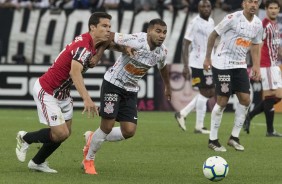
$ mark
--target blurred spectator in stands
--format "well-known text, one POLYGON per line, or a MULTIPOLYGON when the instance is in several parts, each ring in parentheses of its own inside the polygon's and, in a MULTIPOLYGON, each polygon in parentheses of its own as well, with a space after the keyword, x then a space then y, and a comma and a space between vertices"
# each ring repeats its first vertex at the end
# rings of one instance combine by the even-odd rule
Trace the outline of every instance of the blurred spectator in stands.
POLYGON ((118 9, 120 2, 120 0, 104 0, 103 6, 106 10, 109 9, 118 9))
POLYGON ((18 1, 16 0, 0 0, 0 7, 3 8, 14 8, 18 9, 19 7, 18 1))
POLYGON ((222 0, 221 6, 222 10, 226 11, 231 13, 232 12, 236 11, 240 9, 242 9, 242 4, 243 0, 222 0))
POLYGON ((124 9, 130 9, 130 10, 134 9, 134 0, 121 0, 120 3, 120 7, 124 9))
POLYGON ((49 8, 50 6, 49 0, 33 0, 32 3, 33 8, 49 8))
MULTIPOLYGON (((189 10, 192 12, 198 12, 198 5, 200 0, 189 0, 189 10)), ((221 2, 219 1, 225 1, 223 0, 210 0, 212 7, 212 8, 217 7, 215 6, 221 2)), ((233 0, 236 1, 242 1, 240 0, 233 0)))
POLYGON ((74 1, 72 0, 49 0, 50 4, 50 8, 53 9, 64 9, 69 8, 67 9, 71 8, 75 8, 73 4, 74 4, 74 1))
POLYGON ((169 10, 170 12, 174 12, 176 10, 185 10, 183 11, 188 12, 189 2, 189 0, 163 0, 163 4, 165 8, 169 10))
POLYGON ((159 3, 159 0, 135 0, 134 3, 135 12, 137 13, 141 11, 145 11, 156 10, 159 3))

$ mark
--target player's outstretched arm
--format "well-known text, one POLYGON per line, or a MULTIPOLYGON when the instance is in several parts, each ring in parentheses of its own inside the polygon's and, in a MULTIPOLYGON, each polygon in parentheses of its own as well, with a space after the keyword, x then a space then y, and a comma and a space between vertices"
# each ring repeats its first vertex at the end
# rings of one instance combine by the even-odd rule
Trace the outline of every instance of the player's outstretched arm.
POLYGON ((251 47, 250 51, 252 59, 253 64, 252 69, 252 76, 251 76, 253 80, 257 81, 261 80, 260 67, 260 45, 258 44, 252 44, 251 47))
POLYGON ((165 97, 166 95, 167 100, 171 100, 171 88, 169 80, 169 74, 168 67, 166 64, 161 70, 160 68, 160 73, 163 81, 165 85, 165 97))
POLYGON ((69 73, 76 88, 83 100, 84 104, 84 109, 82 113, 87 112, 89 118, 90 116, 94 117, 94 114, 98 115, 98 111, 87 90, 84 83, 83 77, 81 73, 81 72, 83 69, 83 68, 82 64, 77 61, 73 60, 72 60, 70 73, 69 73))
POLYGON ((205 60, 203 66, 206 71, 208 71, 210 69, 211 63, 211 55, 213 48, 215 44, 216 38, 219 36, 217 32, 214 30, 210 35, 208 39, 207 48, 205 60))

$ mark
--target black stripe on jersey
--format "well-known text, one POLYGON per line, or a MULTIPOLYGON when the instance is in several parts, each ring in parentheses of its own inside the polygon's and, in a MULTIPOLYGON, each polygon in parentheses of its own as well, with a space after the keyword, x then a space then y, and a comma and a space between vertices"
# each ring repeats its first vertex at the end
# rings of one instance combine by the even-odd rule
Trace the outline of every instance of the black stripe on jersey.
POLYGON ((53 94, 53 96, 58 99, 63 99, 69 96, 70 96, 70 88, 73 83, 72 79, 70 78, 64 82, 61 86, 53 91, 54 96, 53 94))
POLYGON ((80 59, 84 52, 85 48, 81 47, 79 47, 76 51, 74 57, 73 55, 73 59, 79 61, 80 63, 80 59))

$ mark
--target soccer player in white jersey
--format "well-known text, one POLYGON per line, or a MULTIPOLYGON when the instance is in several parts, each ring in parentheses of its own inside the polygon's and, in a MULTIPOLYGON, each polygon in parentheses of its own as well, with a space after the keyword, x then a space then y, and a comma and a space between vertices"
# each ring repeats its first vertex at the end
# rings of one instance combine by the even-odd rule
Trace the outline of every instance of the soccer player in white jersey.
POLYGON ((160 19, 154 19, 149 22, 147 33, 142 32, 133 34, 114 33, 114 42, 121 45, 128 46, 136 50, 135 56, 131 57, 122 54, 111 68, 105 73, 101 91, 101 99, 100 112, 101 120, 100 127, 93 133, 86 132, 86 145, 84 148, 84 156, 83 165, 86 174, 97 174, 94 164, 94 158, 101 145, 105 141, 109 141, 111 142, 124 140, 134 136, 137 125, 137 94, 139 89, 138 82, 148 71, 151 67, 158 66, 160 73, 165 84, 165 95, 169 101, 171 97, 171 91, 166 62, 167 50, 163 43, 166 37, 167 29, 166 23, 160 19), (116 121, 120 123, 120 127, 114 127, 116 121))
POLYGON ((192 83, 193 87, 197 87, 199 90, 199 94, 185 107, 179 112, 175 112, 175 117, 179 125, 182 130, 186 131, 185 121, 185 117, 196 107, 196 123, 194 133, 209 134, 210 132, 204 125, 204 120, 207 108, 207 102, 210 97, 214 96, 214 84, 212 78, 212 73, 210 69, 207 73, 203 68, 203 62, 204 62, 207 45, 208 37, 214 28, 214 20, 210 17, 211 13, 211 4, 209 0, 201 0, 198 4, 198 8, 199 14, 191 22, 188 26, 185 35, 184 40, 183 51, 182 49, 184 67, 183 74, 186 78, 190 78, 190 73, 188 67, 188 57, 189 59, 189 65, 191 69, 192 73, 192 83), (189 55, 189 47, 191 44, 191 51, 189 55))
POLYGON ((263 42, 261 50, 261 60, 260 60, 262 80, 262 90, 263 88, 262 98, 263 100, 248 114, 244 123, 244 130, 249 133, 250 122, 253 117, 259 113, 264 112, 266 121, 267 128, 266 137, 282 137, 282 135, 274 130, 273 122, 274 120, 274 104, 280 101, 282 97, 282 86, 281 71, 278 65, 278 58, 280 43, 280 37, 277 19, 280 10, 280 6, 278 0, 267 0, 265 3, 266 17, 262 20, 264 31, 263 38, 263 42))
POLYGON ((212 64, 213 79, 215 83, 215 89, 217 97, 217 102, 212 110, 211 119, 211 129, 210 131, 208 147, 216 151, 226 152, 226 148, 219 143, 218 138, 218 132, 221 122, 223 113, 229 99, 230 95, 235 94, 239 98, 239 103, 235 111, 234 125, 229 139, 227 144, 235 149, 243 152, 244 148, 239 141, 239 135, 245 119, 250 103, 250 85, 247 71, 246 56, 247 53, 250 49, 253 62, 252 71, 252 76, 256 81, 260 80, 260 68, 259 64, 260 58, 260 50, 259 45, 262 41, 262 34, 263 30, 261 21, 255 14, 259 6, 259 0, 243 0, 242 5, 244 10, 228 14, 215 28, 209 37, 204 65, 205 70, 208 70, 212 64), (211 61, 211 54, 215 41, 218 36, 221 36, 219 44, 216 50, 215 56, 211 61))

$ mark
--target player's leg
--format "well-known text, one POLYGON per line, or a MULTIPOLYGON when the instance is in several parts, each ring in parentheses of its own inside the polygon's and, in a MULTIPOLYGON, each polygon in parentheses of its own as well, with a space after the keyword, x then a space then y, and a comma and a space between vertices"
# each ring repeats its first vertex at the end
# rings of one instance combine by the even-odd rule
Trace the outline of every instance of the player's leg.
POLYGON ((264 100, 261 101, 255 106, 253 110, 247 113, 245 120, 243 125, 244 129, 247 133, 248 134, 250 133, 250 129, 251 121, 253 118, 254 117, 264 111, 264 100))
MULTIPOLYGON (((182 109, 178 112, 175 113, 175 118, 179 126, 182 130, 186 131, 186 126, 185 117, 188 116, 189 113, 196 108, 196 106, 197 100, 200 94, 198 94, 182 109)), ((197 86, 200 81, 199 74, 198 70, 201 70, 191 67, 192 75, 192 87, 195 88, 197 87, 198 88, 197 86)))
POLYGON ((101 120, 100 127, 96 130, 94 132, 92 136, 90 133, 89 139, 86 143, 83 150, 84 154, 83 164, 84 166, 85 173, 90 174, 97 174, 94 164, 94 161, 96 154, 101 147, 102 143, 106 140, 107 135, 111 132, 114 126, 116 118, 119 112, 119 107, 121 99, 120 95, 119 95, 122 90, 122 89, 117 87, 110 83, 104 80, 102 84, 101 96, 100 111, 101 120))
POLYGON ((269 80, 268 81, 270 82, 269 86, 265 86, 268 88, 262 88, 264 89, 263 93, 264 103, 264 112, 266 121, 267 129, 266 136, 269 137, 282 137, 281 133, 276 132, 273 125, 274 121, 274 104, 281 100, 282 94, 282 85, 281 72, 279 66, 274 66, 276 67, 265 68, 268 69, 268 73, 272 75, 267 76, 269 80))
MULTIPOLYGON (((34 143, 43 143, 42 150, 46 150, 44 144, 48 145, 47 152, 39 150, 38 154, 34 158, 31 164, 35 167, 37 164, 41 171, 46 172, 56 172, 53 170, 48 170, 44 163, 46 158, 50 156, 59 146, 62 141, 66 139, 69 135, 69 131, 65 122, 64 117, 59 106, 56 99, 55 99, 50 95, 44 92, 41 87, 37 80, 34 87, 34 99, 36 103, 39 117, 41 123, 45 124, 50 127, 35 131, 22 134, 20 133, 24 131, 19 131, 17 138, 20 138, 24 145, 28 145, 34 143)), ((18 144, 16 150, 17 156, 20 161, 24 161, 26 156, 27 149, 18 149, 18 144)), ((72 108, 71 97, 65 103, 69 103, 63 106, 68 109, 67 113, 69 114, 66 118, 72 118, 72 108)))
POLYGON ((242 68, 238 69, 232 69, 232 88, 236 95, 239 101, 235 111, 234 125, 231 134, 230 138, 228 141, 228 145, 233 147, 237 150, 239 151, 243 151, 244 147, 240 144, 239 139, 239 135, 246 117, 250 103, 250 87, 249 80, 247 72, 247 70, 243 68, 241 69, 242 68))
MULTIPOLYGON (((250 130, 250 127, 251 121, 254 117, 262 112, 264 112, 264 102, 263 93, 262 96, 262 100, 255 106, 253 110, 247 113, 246 118, 243 125, 245 131, 249 134, 250 130)), ((270 89, 270 85, 268 77, 269 76, 269 72, 270 68, 268 67, 262 67, 260 68, 262 81, 261 83, 263 91, 264 90, 270 89)), ((270 80, 271 82, 271 79, 270 80)))
MULTIPOLYGON (((72 99, 73 98, 69 97, 63 100, 55 100, 55 104, 51 102, 53 101, 49 99, 45 104, 46 108, 46 112, 48 116, 49 120, 49 128, 44 129, 41 131, 45 131, 45 134, 41 132, 34 132, 29 135, 28 133, 26 140, 32 141, 34 139, 45 139, 48 141, 44 142, 42 140, 43 145, 29 163, 28 166, 31 169, 40 171, 44 172, 57 173, 57 171, 53 169, 49 168, 45 161, 55 151, 60 147, 61 143, 67 139, 70 136, 72 120, 73 112, 73 106, 72 99)), ((44 119, 40 122, 46 122, 44 119)))
POLYGON ((213 79, 216 87, 215 88, 217 96, 217 102, 214 107, 211 114, 211 122, 210 129, 209 142, 208 147, 214 150, 214 151, 218 151, 225 152, 226 148, 219 143, 218 138, 218 132, 221 122, 223 113, 227 104, 229 97, 232 92, 231 83, 231 77, 230 70, 220 70, 213 67, 212 69, 213 75, 213 79))
POLYGON ((211 69, 209 72, 205 72, 207 71, 201 69, 197 69, 198 76, 200 80, 200 81, 198 84, 198 86, 200 93, 198 96, 198 99, 196 105, 196 116, 195 133, 209 134, 210 132, 204 125, 204 119, 206 114, 207 106, 207 102, 210 97, 214 96, 215 91, 214 90, 214 85, 212 77, 212 74, 211 69))

